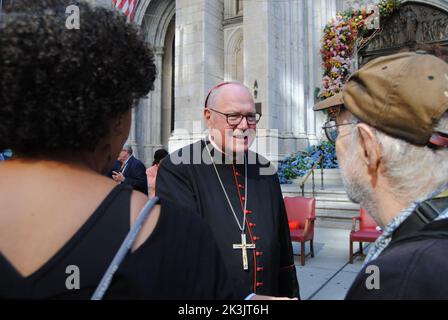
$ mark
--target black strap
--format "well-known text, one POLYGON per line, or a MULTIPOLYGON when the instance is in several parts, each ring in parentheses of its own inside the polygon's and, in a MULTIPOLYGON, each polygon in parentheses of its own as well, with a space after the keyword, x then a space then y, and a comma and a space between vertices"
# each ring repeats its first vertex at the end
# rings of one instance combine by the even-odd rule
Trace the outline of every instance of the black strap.
POLYGON ((448 239, 448 229, 430 229, 424 228, 448 208, 448 197, 443 197, 441 198, 432 198, 421 203, 414 211, 400 226, 393 234, 391 242, 384 251, 390 250, 392 248, 403 243, 429 239, 448 239))
POLYGON ((441 214, 443 213, 446 208, 448 208, 448 197, 441 198, 435 198, 425 201, 418 206, 415 211, 417 216, 423 221, 427 224, 432 221, 441 214))

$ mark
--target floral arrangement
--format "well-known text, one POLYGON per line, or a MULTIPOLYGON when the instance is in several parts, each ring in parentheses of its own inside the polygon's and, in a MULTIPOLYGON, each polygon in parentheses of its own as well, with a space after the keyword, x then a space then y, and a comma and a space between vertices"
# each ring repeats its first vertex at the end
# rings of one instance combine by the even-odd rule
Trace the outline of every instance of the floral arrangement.
POLYGON ((400 0, 390 0, 386 1, 380 1, 380 3, 378 5, 380 12, 380 16, 384 17, 388 17, 389 16, 400 6, 401 2, 400 0))
MULTIPOLYGON (((292 183, 292 179, 306 175, 312 167, 319 159, 322 154, 323 158, 322 164, 325 169, 338 167, 338 162, 336 158, 335 148, 333 144, 327 141, 325 141, 320 144, 308 147, 305 151, 297 153, 287 158, 279 163, 278 172, 279 179, 281 184, 287 184, 292 183)), ((316 167, 320 169, 320 164, 316 167)))
MULTIPOLYGON (((358 10, 350 9, 344 12, 340 13, 325 26, 322 41, 321 56, 322 54, 324 72, 321 89, 317 88, 315 93, 316 99, 324 99, 332 96, 341 91, 345 82, 352 72, 352 59, 360 43, 365 43, 367 36, 375 23, 374 18, 375 13, 365 8, 358 10)), ((291 183, 294 178, 306 175, 322 154, 324 155, 323 162, 323 168, 337 168, 338 166, 334 145, 327 141, 325 141, 318 145, 311 146, 305 151, 294 154, 279 163, 278 172, 279 179, 281 184, 291 183)), ((384 19, 392 15, 401 4, 401 0, 382 0, 377 4, 380 18, 384 19)))
MULTIPOLYGON (((361 38, 367 34, 369 29, 368 20, 373 13, 364 8, 360 10, 350 9, 342 13, 337 14, 336 18, 329 21, 329 23, 325 26, 322 41, 321 56, 322 54, 324 73, 319 98, 324 99, 332 96, 341 91, 346 80, 352 72, 352 58, 357 46, 357 40, 361 38)), ((378 5, 380 17, 385 18, 391 15, 396 10, 402 1, 396 0, 381 0, 378 5)))

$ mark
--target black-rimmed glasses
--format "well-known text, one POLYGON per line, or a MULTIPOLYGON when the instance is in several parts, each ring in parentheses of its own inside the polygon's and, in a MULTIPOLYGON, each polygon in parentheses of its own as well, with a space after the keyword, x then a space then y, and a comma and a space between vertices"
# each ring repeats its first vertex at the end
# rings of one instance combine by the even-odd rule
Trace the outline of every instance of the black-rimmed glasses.
POLYGON ((332 143, 335 144, 336 140, 339 135, 339 126, 354 125, 360 122, 351 122, 347 123, 337 124, 335 120, 331 119, 325 123, 322 127, 328 140, 332 143))
POLYGON ((238 113, 224 113, 217 110, 211 108, 207 108, 207 109, 225 116, 226 118, 227 123, 232 126, 238 126, 241 122, 243 118, 247 118, 246 119, 248 125, 256 125, 259 121, 261 117, 261 114, 257 112, 258 113, 250 113, 245 115, 238 113))

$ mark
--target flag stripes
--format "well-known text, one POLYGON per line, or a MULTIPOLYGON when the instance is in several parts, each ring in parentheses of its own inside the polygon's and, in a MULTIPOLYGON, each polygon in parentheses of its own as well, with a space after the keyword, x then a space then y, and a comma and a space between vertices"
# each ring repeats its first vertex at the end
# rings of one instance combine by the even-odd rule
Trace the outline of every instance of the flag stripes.
POLYGON ((121 12, 127 16, 130 22, 133 22, 136 8, 137 6, 138 0, 112 0, 113 5, 121 12))

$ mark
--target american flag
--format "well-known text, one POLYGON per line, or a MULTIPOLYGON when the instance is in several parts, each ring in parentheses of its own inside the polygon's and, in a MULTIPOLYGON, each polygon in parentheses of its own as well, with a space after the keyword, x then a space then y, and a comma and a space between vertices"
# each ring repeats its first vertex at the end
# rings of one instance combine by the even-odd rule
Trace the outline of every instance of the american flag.
POLYGON ((138 1, 139 0, 112 0, 113 5, 120 11, 125 14, 128 18, 130 22, 133 22, 136 8, 138 1))

